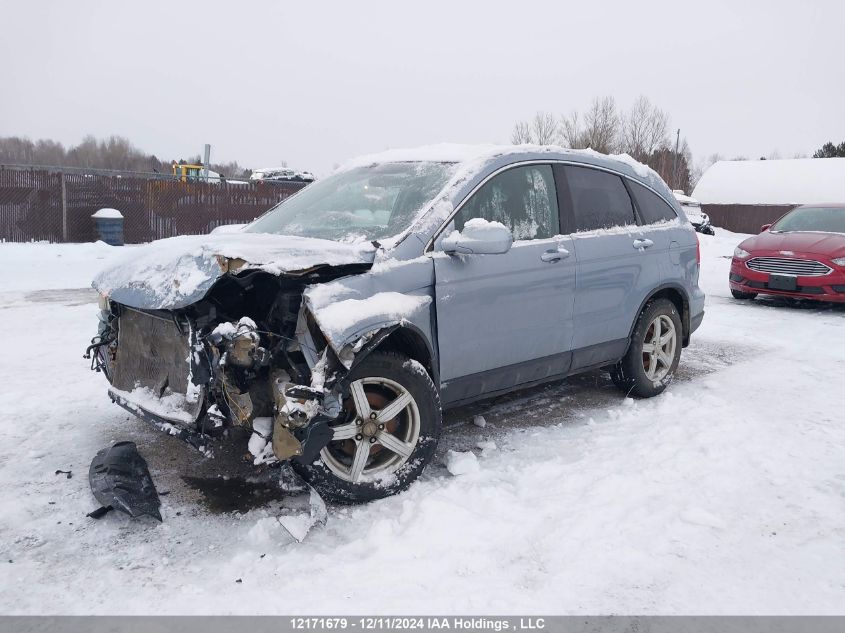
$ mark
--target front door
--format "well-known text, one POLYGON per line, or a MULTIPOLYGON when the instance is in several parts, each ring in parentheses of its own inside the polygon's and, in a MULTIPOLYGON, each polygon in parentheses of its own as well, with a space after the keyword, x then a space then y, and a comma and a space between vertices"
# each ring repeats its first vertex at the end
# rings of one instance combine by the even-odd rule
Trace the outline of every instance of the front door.
POLYGON ((434 257, 437 324, 443 403, 463 401, 563 373, 569 370, 575 285, 575 255, 571 238, 560 236, 559 216, 553 173, 550 165, 528 165, 510 168, 490 179, 467 200, 454 218, 454 228, 461 231, 466 221, 475 218, 501 222, 511 229, 515 241, 508 253, 493 255, 447 255, 435 247, 434 257))

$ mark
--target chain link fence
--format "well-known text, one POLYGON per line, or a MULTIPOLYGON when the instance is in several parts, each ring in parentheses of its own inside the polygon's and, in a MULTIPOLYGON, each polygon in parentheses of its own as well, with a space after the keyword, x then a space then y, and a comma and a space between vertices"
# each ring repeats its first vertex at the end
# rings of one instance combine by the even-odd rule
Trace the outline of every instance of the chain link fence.
POLYGON ((279 202, 305 186, 306 182, 286 181, 245 182, 237 181, 183 182, 169 175, 95 170, 0 165, 0 241, 90 242, 98 239, 91 215, 101 208, 115 208, 124 215, 124 238, 127 243, 141 243, 178 235, 207 233, 219 225, 249 222, 279 202))

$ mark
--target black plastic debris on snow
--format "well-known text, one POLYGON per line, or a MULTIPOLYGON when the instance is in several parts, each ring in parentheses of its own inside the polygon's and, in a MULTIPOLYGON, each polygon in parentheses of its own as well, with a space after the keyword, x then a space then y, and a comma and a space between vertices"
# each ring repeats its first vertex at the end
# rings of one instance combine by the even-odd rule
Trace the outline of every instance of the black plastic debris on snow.
POLYGON ((71 479, 72 477, 72 471, 68 470, 69 471, 61 470, 56 470, 54 475, 65 474, 67 479, 71 479))
POLYGON ((113 509, 124 512, 135 518, 146 515, 162 521, 160 510, 160 500, 146 462, 138 451, 134 441, 121 441, 108 448, 99 451, 93 460, 89 469, 89 480, 94 497, 102 506, 88 515, 93 518, 100 518, 113 509))

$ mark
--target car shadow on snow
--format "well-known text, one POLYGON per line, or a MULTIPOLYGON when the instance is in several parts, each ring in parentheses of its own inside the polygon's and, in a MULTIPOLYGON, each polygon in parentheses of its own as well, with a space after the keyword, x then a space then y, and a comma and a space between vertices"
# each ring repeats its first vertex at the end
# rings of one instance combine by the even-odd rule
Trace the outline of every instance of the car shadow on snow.
MULTIPOLYGON (((159 490, 167 492, 162 500, 165 517, 176 512, 193 516, 212 514, 244 513, 260 508, 272 511, 300 503, 303 498, 283 492, 277 484, 280 468, 253 465, 247 450, 248 430, 231 429, 233 436, 213 443, 213 458, 209 459, 187 445, 155 430, 131 416, 126 417, 126 435, 141 446, 159 490)), ((520 429, 546 427, 558 424, 581 424, 595 410, 619 406, 625 396, 615 388, 606 372, 594 371, 494 398, 444 412, 444 431, 434 459, 425 478, 448 477, 444 464, 449 451, 479 451, 479 443, 494 441, 520 429)), ((717 342, 697 340, 684 350, 675 381, 684 383, 725 368, 759 353, 761 349, 748 346, 730 346, 717 342)))
MULTIPOLYGON (((582 423, 596 409, 604 410, 620 405, 626 397, 613 384, 607 371, 597 370, 451 410, 444 413, 445 432, 434 461, 443 464, 450 450, 466 451, 479 449, 478 442, 494 440, 517 429, 540 428, 552 425, 582 423), (484 419, 481 427, 476 422, 479 416, 484 419)), ((704 340, 694 340, 688 348, 684 349, 674 381, 685 384, 761 353, 764 349, 746 345, 732 345, 704 340)))
POLYGON ((782 308, 828 314, 834 314, 845 317, 845 303, 819 302, 819 301, 796 299, 771 295, 764 296, 758 295, 754 300, 747 303, 768 308, 782 308))
POLYGON ((807 299, 798 299, 773 295, 759 295, 752 300, 736 299, 728 295, 717 295, 711 294, 707 296, 709 302, 747 307, 751 309, 770 309, 791 310, 804 313, 814 313, 827 316, 835 316, 845 318, 845 303, 824 302, 807 299))

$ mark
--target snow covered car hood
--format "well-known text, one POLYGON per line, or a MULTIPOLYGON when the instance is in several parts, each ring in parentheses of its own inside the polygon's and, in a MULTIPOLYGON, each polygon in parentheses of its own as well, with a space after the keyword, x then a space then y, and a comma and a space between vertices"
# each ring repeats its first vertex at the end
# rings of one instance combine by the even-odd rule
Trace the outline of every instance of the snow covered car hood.
POLYGON ((752 253, 757 250, 765 250, 824 255, 833 258, 845 256, 845 234, 814 232, 789 232, 779 233, 767 231, 743 241, 741 247, 752 253))
POLYGON ((306 270, 321 265, 372 264, 376 248, 370 243, 348 244, 313 238, 241 232, 234 234, 183 236, 160 240, 138 248, 128 248, 127 254, 116 263, 100 272, 94 279, 92 286, 118 303, 138 308, 153 309, 174 309, 184 307, 200 300, 233 263, 236 270, 263 270, 275 275, 306 270))

